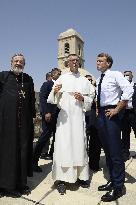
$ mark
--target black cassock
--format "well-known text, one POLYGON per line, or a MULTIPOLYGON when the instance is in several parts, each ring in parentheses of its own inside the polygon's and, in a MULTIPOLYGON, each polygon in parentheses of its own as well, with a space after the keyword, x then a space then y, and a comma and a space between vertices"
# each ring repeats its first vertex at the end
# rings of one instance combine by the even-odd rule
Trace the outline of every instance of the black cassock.
POLYGON ((17 76, 11 71, 4 71, 0 73, 0 188, 12 189, 16 189, 18 187, 26 185, 27 181, 27 176, 32 176, 32 157, 34 129, 33 128, 33 117, 35 117, 35 97, 33 81, 29 75, 24 73, 17 76))

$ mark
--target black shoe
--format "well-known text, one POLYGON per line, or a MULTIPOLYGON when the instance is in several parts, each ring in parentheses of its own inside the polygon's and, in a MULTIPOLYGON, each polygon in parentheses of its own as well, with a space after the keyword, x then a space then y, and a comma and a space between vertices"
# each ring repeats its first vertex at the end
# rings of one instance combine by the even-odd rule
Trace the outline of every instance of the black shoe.
POLYGON ((116 190, 112 190, 108 192, 104 195, 101 197, 101 200, 104 202, 109 202, 114 201, 122 196, 123 196, 123 190, 121 189, 114 189, 116 190))
POLYGON ((130 159, 130 155, 124 155, 123 158, 124 162, 125 162, 130 159))
POLYGON ((41 167, 37 165, 33 165, 33 171, 36 172, 42 172, 42 171, 41 167))
POLYGON ((42 159, 48 160, 52 160, 53 159, 52 155, 47 154, 43 153, 42 153, 40 157, 42 159))
POLYGON ((24 195, 29 195, 31 192, 30 188, 26 185, 27 186, 24 186, 18 189, 21 194, 24 195))
POLYGON ((57 188, 58 192, 62 195, 66 194, 66 187, 65 183, 61 182, 57 185, 57 188))
POLYGON ((77 184, 83 188, 89 188, 90 187, 90 183, 89 180, 86 180, 86 181, 78 179, 77 182, 77 184))
POLYGON ((3 189, 1 187, 0 190, 0 198, 4 197, 3 189))
POLYGON ((54 157, 47 155, 49 156, 47 156, 41 159, 49 160, 52 160, 53 158, 54 157))
POLYGON ((99 186, 98 189, 98 191, 111 191, 112 187, 112 182, 110 181, 108 181, 107 184, 99 186))
POLYGON ((134 159, 136 159, 136 154, 131 157, 134 159))
POLYGON ((124 152, 122 153, 124 162, 125 162, 130 159, 130 154, 129 150, 126 149, 122 151, 124 152))
POLYGON ((93 166, 89 166, 90 170, 94 171, 95 172, 101 171, 102 169, 98 167, 93 166))
POLYGON ((4 197, 4 194, 2 193, 0 193, 0 198, 4 197))

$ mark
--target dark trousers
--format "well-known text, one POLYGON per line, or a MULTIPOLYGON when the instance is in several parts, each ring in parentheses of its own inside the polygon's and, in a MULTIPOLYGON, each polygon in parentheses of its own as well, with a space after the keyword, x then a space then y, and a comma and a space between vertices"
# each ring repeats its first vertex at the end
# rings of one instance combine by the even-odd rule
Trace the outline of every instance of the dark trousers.
POLYGON ((99 169, 99 165, 101 150, 101 143, 99 139, 97 130, 95 126, 91 126, 90 129, 90 133, 89 146, 89 150, 88 154, 89 158, 89 167, 95 170, 95 169, 99 169))
POLYGON ((117 114, 116 116, 115 116, 110 119, 105 115, 105 109, 103 108, 101 108, 98 117, 97 122, 98 130, 98 134, 100 139, 106 156, 106 160, 108 168, 109 169, 110 179, 113 184, 114 189, 117 188, 122 188, 124 184, 125 178, 125 165, 123 159, 121 145, 121 135, 120 120, 117 114))
POLYGON ((95 105, 94 103, 91 110, 86 112, 85 118, 86 122, 86 127, 87 143, 87 149, 89 160, 89 165, 90 169, 95 170, 99 169, 99 165, 101 150, 101 144, 99 139, 97 130, 96 125, 96 120, 97 122, 96 115, 96 110, 95 105))
MULTIPOLYGON (((46 144, 50 138, 52 133, 55 133, 56 129, 56 117, 52 118, 53 119, 49 122, 46 122, 44 118, 44 115, 42 118, 42 131, 41 135, 38 140, 34 149, 33 156, 33 162, 34 164, 38 164, 39 159, 43 148, 46 144)), ((53 153, 54 149, 54 140, 55 140, 53 136, 53 140, 52 144, 53 143, 51 148, 53 153)))
POLYGON ((129 156, 130 143, 130 139, 131 127, 133 130, 136 138, 136 115, 133 109, 126 109, 122 119, 122 146, 123 154, 129 156))

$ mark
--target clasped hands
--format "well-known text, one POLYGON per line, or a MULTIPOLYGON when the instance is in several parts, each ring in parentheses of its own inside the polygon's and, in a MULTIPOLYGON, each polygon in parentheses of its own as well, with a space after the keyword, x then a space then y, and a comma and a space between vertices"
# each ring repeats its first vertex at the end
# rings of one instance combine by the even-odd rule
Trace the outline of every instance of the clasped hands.
POLYGON ((52 117, 51 113, 46 113, 45 116, 45 120, 46 122, 50 122, 52 118, 52 117))
POLYGON ((79 92, 75 92, 74 95, 75 99, 80 101, 84 101, 84 98, 79 92))

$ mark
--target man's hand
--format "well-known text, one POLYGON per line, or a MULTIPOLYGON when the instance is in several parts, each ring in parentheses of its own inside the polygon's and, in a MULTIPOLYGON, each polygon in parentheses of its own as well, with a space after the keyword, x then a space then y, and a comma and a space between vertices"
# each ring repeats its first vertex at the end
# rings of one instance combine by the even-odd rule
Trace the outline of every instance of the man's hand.
POLYGON ((54 90, 55 95, 58 91, 59 93, 59 91, 62 87, 62 84, 57 84, 59 85, 55 85, 54 90))
POLYGON ((84 98, 80 93, 76 92, 74 94, 75 99, 80 101, 84 101, 84 98))
POLYGON ((123 100, 119 102, 118 101, 117 107, 114 109, 109 109, 105 110, 106 116, 110 117, 109 118, 109 119, 118 114, 122 109, 126 108, 128 101, 123 100))
POLYGON ((50 122, 51 120, 51 113, 47 113, 46 115, 45 113, 45 120, 46 122, 50 122))
POLYGON ((105 115, 110 118, 108 119, 110 119, 114 116, 118 114, 118 110, 116 108, 114 109, 109 109, 105 110, 105 115))

